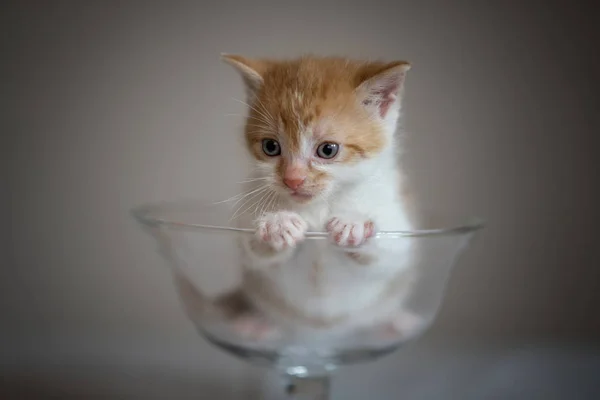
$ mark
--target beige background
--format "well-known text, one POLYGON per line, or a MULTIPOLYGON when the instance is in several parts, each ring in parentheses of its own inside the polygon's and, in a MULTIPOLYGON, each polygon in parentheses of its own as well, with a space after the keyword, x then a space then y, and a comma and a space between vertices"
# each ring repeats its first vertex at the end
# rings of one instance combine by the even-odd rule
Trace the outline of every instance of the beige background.
MULTIPOLYGON (((286 4, 274 0, 249 2, 36 2, 28 1, 2 7, 3 31, 2 126, 8 190, 2 192, 4 230, 8 235, 0 277, 0 318, 5 348, 25 348, 35 357, 34 344, 79 341, 81 350, 131 343, 171 343, 189 357, 183 343, 195 343, 193 329, 180 310, 170 279, 152 242, 131 220, 128 209, 142 202, 199 196, 211 191, 226 198, 241 178, 240 118, 224 115, 243 112, 243 106, 231 98, 243 98, 242 84, 231 68, 219 61, 220 51, 256 56, 294 56, 304 52, 408 60, 414 64, 407 81, 405 101, 409 172, 416 180, 423 203, 444 213, 475 214, 488 220, 488 226, 455 271, 441 315, 429 335, 442 339, 496 341, 600 338, 598 311, 600 255, 596 231, 599 199, 595 140, 598 133, 598 60, 592 38, 592 13, 578 6, 547 3, 542 8, 508 1, 492 7, 479 2, 368 2, 336 4, 306 1, 286 4)), ((239 364, 198 342, 200 356, 235 369, 239 364)), ((150 348, 171 354, 167 344, 150 348)))

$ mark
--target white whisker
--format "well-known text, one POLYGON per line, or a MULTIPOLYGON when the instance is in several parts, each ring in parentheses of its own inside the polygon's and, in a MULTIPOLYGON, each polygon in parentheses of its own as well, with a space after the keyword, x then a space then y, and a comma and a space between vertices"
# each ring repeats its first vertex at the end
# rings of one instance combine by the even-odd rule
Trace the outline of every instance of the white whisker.
POLYGON ((265 203, 261 209, 259 215, 263 215, 263 213, 268 212, 270 207, 270 205, 275 197, 277 196, 277 193, 275 191, 271 191, 270 195, 269 196, 266 200, 265 203))
POLYGON ((274 195, 269 202, 266 207, 265 211, 267 212, 272 211, 274 210, 274 206, 278 203, 279 198, 279 194, 275 191, 274 190, 274 195))
POLYGON ((243 209, 244 205, 248 203, 248 202, 253 199, 249 199, 249 200, 240 206, 232 216, 231 219, 235 219, 236 217, 244 215, 252 206, 256 204, 256 201, 252 202, 247 208, 243 209))
POLYGON ((232 99, 241 103, 245 105, 256 112, 258 114, 266 120, 263 122, 271 122, 271 124, 274 122, 272 116, 268 115, 264 112, 249 104, 241 100, 234 98, 232 98, 232 99))
POLYGON ((261 108, 263 109, 266 114, 270 117, 272 121, 275 121, 275 119, 272 115, 267 109, 265 105, 261 102, 259 98, 256 98, 256 100, 261 108))
POLYGON ((243 118, 247 119, 251 119, 259 122, 264 124, 268 127, 272 126, 271 121, 261 118, 249 115, 237 114, 233 113, 229 113, 227 114, 223 114, 223 116, 234 116, 243 118))
POLYGON ((235 200, 239 198, 240 196, 244 196, 245 195, 244 193, 240 193, 233 196, 224 200, 219 201, 212 203, 213 205, 220 204, 235 200))
POLYGON ((240 201, 241 201, 249 196, 255 194, 251 198, 255 197, 256 194, 268 188, 268 185, 267 184, 260 186, 247 193, 242 197, 236 201, 233 205, 234 208, 240 201))
POLYGON ((250 179, 237 182, 235 183, 239 184, 250 183, 258 181, 268 180, 270 178, 266 177, 259 177, 257 178, 252 178, 250 179))
MULTIPOLYGON (((244 201, 237 209, 234 213, 230 220, 235 218, 237 216, 243 214, 243 212, 240 213, 240 211, 243 207, 254 199, 261 194, 264 190, 268 190, 269 189, 267 185, 261 187, 258 191, 255 191, 256 193, 244 201)), ((247 209, 243 211, 247 211, 247 209)))
POLYGON ((266 131, 268 131, 267 132, 272 130, 272 127, 268 126, 269 125, 259 124, 253 124, 249 123, 245 125, 251 127, 252 127, 266 131))
POLYGON ((250 192, 237 194, 229 198, 224 200, 218 201, 211 204, 218 204, 225 203, 230 201, 237 200, 233 205, 234 206, 240 201, 244 198, 256 192, 260 189, 265 187, 268 185, 262 185, 261 187, 255 188, 251 191, 250 192))
POLYGON ((256 205, 253 211, 252 212, 253 215, 258 216, 262 215, 262 211, 264 208, 264 204, 266 203, 267 199, 269 199, 272 193, 271 189, 264 194, 256 205))

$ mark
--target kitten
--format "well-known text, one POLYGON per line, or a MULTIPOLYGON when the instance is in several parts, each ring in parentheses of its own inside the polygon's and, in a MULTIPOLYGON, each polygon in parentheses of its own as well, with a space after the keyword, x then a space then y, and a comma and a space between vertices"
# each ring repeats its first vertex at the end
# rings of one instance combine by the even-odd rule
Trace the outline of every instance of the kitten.
POLYGON ((249 113, 245 128, 245 142, 256 167, 249 177, 247 190, 254 193, 258 214, 245 213, 239 217, 239 224, 256 227, 256 235, 242 236, 243 280, 240 291, 229 296, 247 304, 243 312, 231 314, 241 333, 257 338, 278 332, 282 327, 343 332, 379 324, 400 329, 413 322, 408 314, 399 313, 401 300, 407 295, 409 287, 410 240, 372 239, 376 231, 411 230, 414 223, 409 202, 403 193, 404 179, 399 167, 397 126, 401 111, 401 95, 406 74, 410 67, 406 61, 371 62, 335 57, 306 56, 285 60, 254 59, 224 54, 221 58, 239 72, 245 85, 249 113), (300 245, 307 231, 327 232, 330 240, 311 240, 300 245))

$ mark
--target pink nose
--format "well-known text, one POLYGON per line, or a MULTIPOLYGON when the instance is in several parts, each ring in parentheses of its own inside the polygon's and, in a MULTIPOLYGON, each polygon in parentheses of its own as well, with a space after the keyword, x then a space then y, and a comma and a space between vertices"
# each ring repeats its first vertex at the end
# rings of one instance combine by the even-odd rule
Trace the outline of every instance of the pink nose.
POLYGON ((293 190, 297 190, 303 183, 305 179, 306 178, 284 178, 283 183, 287 186, 293 190))

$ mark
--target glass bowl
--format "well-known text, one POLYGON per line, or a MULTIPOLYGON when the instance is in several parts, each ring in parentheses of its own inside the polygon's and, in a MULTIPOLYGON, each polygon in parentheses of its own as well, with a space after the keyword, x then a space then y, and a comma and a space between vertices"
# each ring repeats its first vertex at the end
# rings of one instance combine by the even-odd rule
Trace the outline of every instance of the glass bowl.
MULTIPOLYGON (((397 303, 398 329, 390 330, 381 325, 341 332, 307 321, 306 326, 278 326, 278 336, 259 339, 242 335, 235 325, 239 322, 211 312, 210 308, 237 292, 244 277, 238 241, 245 235, 254 235, 252 226, 240 226, 232 219, 233 209, 230 204, 197 200, 143 205, 135 208, 132 213, 142 227, 155 238, 159 251, 168 262, 185 314, 195 325, 200 334, 217 347, 249 362, 275 369, 286 377, 287 394, 292 397, 301 395, 323 399, 327 398, 330 373, 340 366, 373 360, 394 351, 404 344, 419 337, 432 324, 443 300, 446 283, 459 256, 464 252, 475 233, 483 227, 483 221, 472 219, 462 223, 412 231, 378 232, 369 240, 379 241, 389 249, 403 249, 392 262, 402 263, 409 279, 407 295, 397 303)), ((328 239, 327 232, 309 232, 298 246, 299 262, 310 266, 323 246, 334 246, 328 239)), ((362 274, 369 267, 349 263, 348 270, 355 274, 362 274)), ((327 301, 326 295, 314 294, 310 302, 327 301)))

